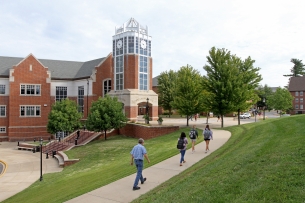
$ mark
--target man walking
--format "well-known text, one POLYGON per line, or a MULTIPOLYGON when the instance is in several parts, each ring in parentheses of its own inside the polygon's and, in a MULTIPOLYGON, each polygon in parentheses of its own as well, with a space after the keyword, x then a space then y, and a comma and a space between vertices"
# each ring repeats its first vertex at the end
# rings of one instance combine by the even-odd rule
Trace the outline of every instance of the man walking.
POLYGON ((144 156, 149 164, 150 162, 150 161, 148 157, 147 152, 144 146, 144 140, 141 138, 140 138, 137 145, 135 145, 130 153, 131 155, 131 165, 133 165, 133 161, 134 161, 137 168, 137 173, 135 181, 133 186, 133 190, 138 190, 141 188, 139 187, 138 186, 139 180, 141 181, 141 185, 142 183, 143 185, 146 180, 146 178, 142 178, 144 177, 142 175, 144 156))

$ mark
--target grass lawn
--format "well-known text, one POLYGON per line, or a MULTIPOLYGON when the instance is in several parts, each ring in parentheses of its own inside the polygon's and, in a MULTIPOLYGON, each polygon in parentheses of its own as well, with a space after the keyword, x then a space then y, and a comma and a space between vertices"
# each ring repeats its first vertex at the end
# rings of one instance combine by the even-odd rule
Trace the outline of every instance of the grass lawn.
MULTIPOLYGON (((42 183, 38 180, 28 188, 23 191, 4 201, 5 203, 12 202, 12 203, 21 202, 41 203, 42 202, 63 202, 100 187, 127 176, 136 172, 135 167, 130 165, 130 152, 133 146, 137 144, 137 139, 121 136, 113 136, 103 140, 94 141, 85 146, 73 149, 66 152, 69 158, 80 158, 79 162, 73 165, 64 168, 63 172, 48 174, 44 174, 42 183)), ((176 149, 177 139, 182 131, 189 133, 190 128, 184 128, 177 132, 145 141, 145 146, 148 152, 148 155, 151 161, 150 165, 146 164, 144 166, 151 166, 177 154, 178 154, 178 150, 176 149)), ((203 141, 202 136, 200 136, 199 142, 203 141)), ((130 183, 131 189, 133 183, 130 183)), ((203 133, 199 130, 199 134, 203 133)), ((191 147, 190 143, 187 147, 191 147)))
MULTIPOLYGON (((134 202, 184 202, 282 202, 304 202, 305 198, 305 121, 305 115, 277 118, 254 123, 224 128, 232 133, 231 139, 220 148, 188 169, 135 200, 134 202)), ((37 181, 27 189, 3 202, 51 202, 62 202, 136 172, 135 167, 129 165, 130 157, 129 152, 136 143, 136 139, 119 136, 113 136, 106 141, 102 140, 91 143, 86 146, 74 149, 67 153, 70 158, 81 158, 80 162, 65 168, 61 173, 46 174, 42 182, 37 181)), ((176 140, 182 130, 178 132, 152 139, 145 142, 152 165, 179 153, 176 149, 176 140)), ((186 133, 190 129, 183 129, 186 133)))
POLYGON ((233 133, 231 137, 225 145, 204 159, 185 171, 147 193, 142 196, 133 202, 161 202, 252 202, 304 202, 305 196, 305 115, 299 115, 297 116, 287 117, 276 119, 272 119, 244 125, 223 128, 233 133))

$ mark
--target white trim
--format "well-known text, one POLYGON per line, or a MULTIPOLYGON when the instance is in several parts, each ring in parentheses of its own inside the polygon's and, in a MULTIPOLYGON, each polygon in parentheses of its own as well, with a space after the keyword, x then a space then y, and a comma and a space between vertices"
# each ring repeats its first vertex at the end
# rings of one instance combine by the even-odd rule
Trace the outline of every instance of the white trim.
POLYGON ((41 96, 41 90, 42 92, 41 85, 42 84, 32 84, 20 83, 19 88, 19 92, 20 96, 41 96), (28 85, 34 85, 35 86, 34 91, 35 94, 26 94, 27 90, 26 86, 28 85), (25 94, 21 94, 21 85, 25 85, 25 94), (40 88, 40 94, 36 94, 36 86, 39 86, 40 88))
POLYGON ((7 110, 6 105, 0 105, 0 107, 5 107, 5 115, 3 116, 2 117, 0 113, 0 118, 8 117, 6 116, 7 114, 6 115, 7 110))
POLYGON ((36 117, 38 118, 41 117, 41 112, 42 110, 41 105, 19 105, 19 117, 21 118, 36 117), (33 106, 35 107, 34 112, 35 115, 31 116, 32 115, 26 115, 26 107, 31 107, 33 106), (39 107, 40 108, 40 112, 39 110, 40 113, 38 117, 36 114, 36 107, 39 107), (21 107, 25 107, 24 112, 25 115, 21 115, 21 107))
POLYGON ((0 133, 6 133, 6 126, 0 126, 0 133), (1 131, 1 129, 3 129, 4 127, 4 131, 1 131))

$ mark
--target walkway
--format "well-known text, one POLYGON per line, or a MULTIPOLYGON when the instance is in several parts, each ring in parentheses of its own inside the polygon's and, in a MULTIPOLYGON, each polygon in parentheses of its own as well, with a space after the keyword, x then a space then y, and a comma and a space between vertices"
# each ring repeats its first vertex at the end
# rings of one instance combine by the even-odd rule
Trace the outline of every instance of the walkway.
MULTIPOLYGON (((38 152, 34 153, 31 151, 17 150, 17 142, 0 142, 0 160, 4 161, 7 167, 5 172, 0 178, 0 202, 14 195, 28 187, 40 178, 40 153, 38 152)), ((62 168, 59 168, 57 160, 50 157, 48 160, 43 154, 43 166, 42 170, 43 174, 48 173, 58 172, 62 171, 62 168)))
MULTIPOLYGON (((135 191, 132 190, 132 186, 135 178, 135 174, 129 176, 92 191, 71 200, 67 203, 99 202, 108 203, 115 203, 122 202, 120 203, 130 202, 138 197, 143 194, 149 191, 178 174, 190 167, 194 164, 202 159, 220 147, 229 139, 230 135, 229 131, 217 130, 213 130, 214 134, 214 140, 210 144, 210 151, 207 153, 204 152, 205 147, 205 143, 203 142, 195 146, 196 152, 192 154, 190 150, 187 150, 185 157, 186 162, 183 166, 179 166, 180 154, 175 155, 175 156, 161 162, 148 168, 143 170, 143 175, 148 179, 143 185, 139 184, 142 189, 135 191)), ((147 167, 146 159, 144 163, 147 167)))

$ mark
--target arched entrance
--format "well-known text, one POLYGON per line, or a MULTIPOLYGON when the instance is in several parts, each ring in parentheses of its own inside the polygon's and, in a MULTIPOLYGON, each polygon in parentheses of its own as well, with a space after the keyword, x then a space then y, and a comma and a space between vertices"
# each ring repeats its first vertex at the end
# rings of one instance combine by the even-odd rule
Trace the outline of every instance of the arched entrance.
POLYGON ((152 111, 152 105, 150 103, 144 102, 140 102, 142 103, 138 103, 138 115, 145 115, 147 112, 147 103, 148 105, 148 112, 151 118, 152 113, 151 115, 152 111))

